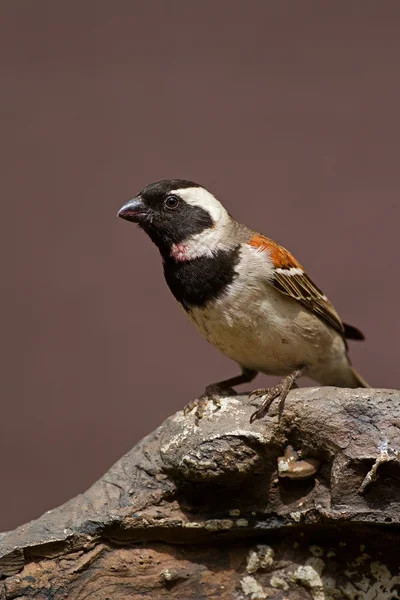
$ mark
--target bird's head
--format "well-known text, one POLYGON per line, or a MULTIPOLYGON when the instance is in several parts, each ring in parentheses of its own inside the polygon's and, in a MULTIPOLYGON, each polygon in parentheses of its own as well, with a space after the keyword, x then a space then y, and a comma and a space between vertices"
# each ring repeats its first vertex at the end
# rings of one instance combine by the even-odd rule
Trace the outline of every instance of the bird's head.
POLYGON ((228 245, 226 240, 231 218, 223 206, 213 195, 200 185, 186 180, 175 179, 165 180, 150 184, 144 188, 131 200, 122 206, 118 213, 119 217, 138 224, 149 236, 158 247, 164 258, 171 257, 177 260, 188 260, 201 256, 210 255, 228 245))

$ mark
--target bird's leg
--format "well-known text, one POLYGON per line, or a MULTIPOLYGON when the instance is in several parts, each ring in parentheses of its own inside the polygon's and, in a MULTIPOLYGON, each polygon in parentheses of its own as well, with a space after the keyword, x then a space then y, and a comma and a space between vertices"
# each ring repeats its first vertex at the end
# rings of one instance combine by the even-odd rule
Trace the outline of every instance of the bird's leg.
POLYGON ((253 396, 262 400, 260 407, 251 415, 250 422, 252 424, 255 420, 263 418, 267 413, 274 399, 279 398, 279 420, 282 414, 285 400, 289 392, 293 387, 297 387, 295 381, 305 372, 305 366, 302 366, 285 377, 274 387, 267 389, 258 389, 252 392, 249 396, 250 399, 253 396))
POLYGON ((187 404, 183 411, 185 416, 196 407, 195 415, 197 422, 203 416, 207 403, 211 400, 219 409, 221 405, 220 400, 220 396, 226 396, 235 395, 235 391, 233 390, 233 386, 251 382, 256 376, 258 372, 246 368, 242 368, 242 374, 235 377, 212 384, 206 387, 205 392, 197 399, 187 404))
POLYGON ((206 387, 204 396, 212 397, 218 395, 226 396, 229 395, 235 395, 233 388, 235 386, 250 382, 257 376, 257 371, 251 370, 243 367, 241 375, 236 376, 210 385, 206 387))

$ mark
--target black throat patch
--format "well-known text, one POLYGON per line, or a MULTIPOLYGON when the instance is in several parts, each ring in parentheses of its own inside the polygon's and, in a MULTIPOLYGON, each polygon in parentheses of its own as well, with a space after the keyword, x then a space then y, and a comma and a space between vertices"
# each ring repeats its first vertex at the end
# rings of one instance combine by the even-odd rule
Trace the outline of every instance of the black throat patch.
POLYGON ((164 273, 166 281, 173 295, 183 306, 187 310, 196 307, 204 307, 208 302, 221 296, 229 285, 233 282, 237 275, 235 268, 239 260, 240 245, 229 251, 220 250, 211 257, 205 256, 181 262, 169 257, 164 260, 164 273))

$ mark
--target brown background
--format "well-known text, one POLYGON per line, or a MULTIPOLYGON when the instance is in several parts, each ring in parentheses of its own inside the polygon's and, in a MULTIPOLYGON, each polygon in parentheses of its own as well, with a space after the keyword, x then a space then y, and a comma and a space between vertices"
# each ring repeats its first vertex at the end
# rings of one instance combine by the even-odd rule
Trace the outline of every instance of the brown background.
POLYGON ((0 530, 13 527, 83 491, 134 443, 203 390, 205 384, 237 372, 237 367, 211 348, 188 323, 163 282, 158 253, 141 231, 114 216, 118 208, 145 184, 165 177, 193 178, 214 192, 237 218, 271 236, 291 249, 334 303, 344 319, 364 329, 368 342, 352 345, 351 353, 355 366, 376 387, 400 386, 398 366, 399 314, 398 238, 400 175, 399 2, 250 1, 75 1, 7 0, 0 5, 2 258, 1 415, 0 437, 1 463, 0 530))

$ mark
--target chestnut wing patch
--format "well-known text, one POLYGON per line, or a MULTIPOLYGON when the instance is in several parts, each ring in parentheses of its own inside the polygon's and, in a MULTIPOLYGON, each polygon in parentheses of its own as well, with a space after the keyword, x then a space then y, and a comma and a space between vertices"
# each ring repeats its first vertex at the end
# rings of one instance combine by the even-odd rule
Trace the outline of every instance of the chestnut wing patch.
POLYGON ((331 303, 323 293, 313 282, 306 273, 299 262, 284 248, 272 240, 260 235, 255 235, 249 242, 251 246, 262 251, 268 252, 273 262, 275 269, 272 283, 276 289, 298 301, 317 316, 325 321, 342 335, 345 336, 345 330, 342 322, 331 303))

